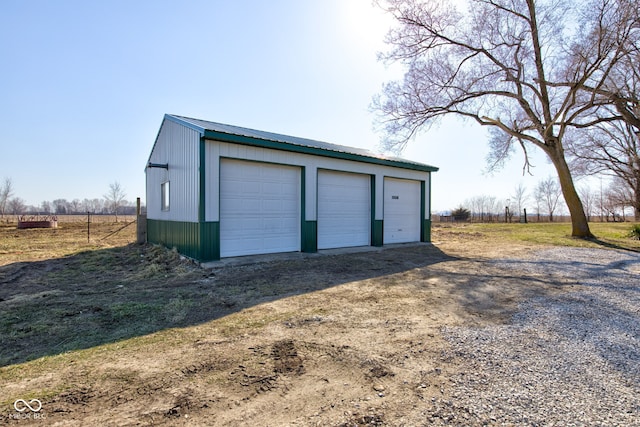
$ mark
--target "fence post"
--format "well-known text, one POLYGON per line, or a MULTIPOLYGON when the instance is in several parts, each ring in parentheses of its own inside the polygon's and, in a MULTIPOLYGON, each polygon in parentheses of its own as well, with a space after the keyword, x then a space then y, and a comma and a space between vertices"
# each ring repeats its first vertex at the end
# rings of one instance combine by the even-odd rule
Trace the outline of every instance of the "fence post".
POLYGON ((146 243, 147 223, 146 218, 146 214, 143 215, 141 212, 141 201, 139 196, 136 201, 136 215, 137 237, 137 243, 142 244, 146 243))

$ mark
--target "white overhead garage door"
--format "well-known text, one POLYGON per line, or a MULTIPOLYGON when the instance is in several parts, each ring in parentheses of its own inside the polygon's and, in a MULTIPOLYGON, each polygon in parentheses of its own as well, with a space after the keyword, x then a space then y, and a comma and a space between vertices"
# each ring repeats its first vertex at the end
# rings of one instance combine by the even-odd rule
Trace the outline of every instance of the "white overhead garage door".
POLYGON ((420 181, 399 179, 385 177, 384 182, 384 211, 383 244, 413 242, 420 241, 421 189, 421 185, 420 181))
POLYGON ((225 159, 221 159, 220 170, 220 253, 221 257, 296 251, 300 250, 300 168, 280 165, 225 159))
POLYGON ((318 170, 318 193, 317 197, 318 205, 317 223, 318 231, 318 249, 359 246, 370 245, 371 219, 371 196, 370 183, 371 179, 369 175, 322 170, 318 170))

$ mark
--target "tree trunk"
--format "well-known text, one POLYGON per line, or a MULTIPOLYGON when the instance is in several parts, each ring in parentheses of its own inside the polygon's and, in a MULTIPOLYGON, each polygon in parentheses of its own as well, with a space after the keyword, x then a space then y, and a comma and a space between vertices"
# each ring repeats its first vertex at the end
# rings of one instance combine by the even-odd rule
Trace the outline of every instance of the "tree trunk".
POLYGON ((572 236, 582 238, 590 238, 594 237, 590 230, 587 218, 585 214, 583 206, 575 187, 569 168, 562 152, 562 148, 556 148, 559 152, 550 149, 548 153, 557 171, 560 184, 565 201, 569 210, 572 224, 572 236))

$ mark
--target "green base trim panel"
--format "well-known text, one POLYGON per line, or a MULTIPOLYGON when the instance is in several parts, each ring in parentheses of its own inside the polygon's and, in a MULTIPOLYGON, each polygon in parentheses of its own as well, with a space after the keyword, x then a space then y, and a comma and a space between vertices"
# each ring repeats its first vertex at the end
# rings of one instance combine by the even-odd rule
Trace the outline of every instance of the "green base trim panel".
POLYGON ((201 225, 201 252, 199 260, 203 262, 220 260, 220 226, 219 222, 203 222, 201 225))
POLYGON ((171 249, 175 247, 178 252, 190 258, 203 262, 216 260, 220 259, 219 226, 219 222, 208 222, 200 223, 194 222, 168 221, 147 219, 147 242, 160 244, 171 249))
POLYGON ((147 219, 147 242, 160 244, 169 248, 176 248, 182 254, 194 259, 198 259, 200 250, 200 244, 199 223, 192 222, 170 221, 147 219))
POLYGON ((423 221, 421 233, 421 242, 431 242, 431 219, 424 219, 423 221))
POLYGON ((383 246, 383 220, 375 220, 372 222, 371 245, 374 246, 379 247, 383 246))
POLYGON ((302 225, 301 242, 301 251, 308 253, 313 253, 317 252, 317 221, 303 221, 302 225))

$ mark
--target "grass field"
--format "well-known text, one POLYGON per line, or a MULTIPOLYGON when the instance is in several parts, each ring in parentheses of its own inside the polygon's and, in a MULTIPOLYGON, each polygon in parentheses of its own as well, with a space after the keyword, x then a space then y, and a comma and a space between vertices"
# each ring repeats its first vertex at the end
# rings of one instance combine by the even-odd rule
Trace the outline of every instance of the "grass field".
MULTIPOLYGON (((15 224, 0 225, 0 283, 0 296, 13 304, 6 304, 0 315, 0 338, 5 345, 0 352, 0 364, 21 362, 43 356, 91 346, 217 317, 199 308, 200 317, 193 310, 208 302, 217 312, 233 305, 228 296, 200 286, 197 279, 208 274, 179 256, 176 252, 153 246, 135 245, 135 224, 123 222, 118 223, 99 221, 92 223, 88 242, 86 224, 76 221, 64 221, 55 229, 16 230, 15 224), (19 298, 11 287, 15 282, 20 284, 19 298)), ((514 245, 554 245, 619 248, 636 251, 640 249, 640 241, 629 237, 631 223, 596 223, 591 226, 598 239, 587 240, 570 238, 570 224, 434 224, 433 239, 436 245, 458 241, 461 247, 481 244, 510 247, 514 245)), ((251 288, 238 287, 237 293, 250 293, 245 298, 250 298, 251 288)))
POLYGON ((72 221, 60 223, 55 229, 16 229, 16 224, 3 224, 0 228, 0 277, 0 303, 5 302, 0 315, 0 337, 4 344, 0 352, 0 364, 31 359, 37 357, 100 344, 162 328, 167 324, 161 321, 180 310, 180 292, 174 292, 170 286, 157 286, 158 280, 181 278, 182 267, 196 269, 193 265, 180 259, 177 253, 160 247, 136 245, 136 223, 98 221, 91 224, 88 240, 86 223, 72 221))
MULTIPOLYGON (((404 323, 405 307, 429 302, 429 308, 419 307, 417 314, 442 312, 438 319, 458 319, 442 301, 450 291, 457 302, 464 301, 464 316, 476 316, 482 306, 484 318, 500 318, 521 292, 538 292, 542 290, 504 290, 491 285, 489 298, 478 289, 468 290, 473 281, 458 284, 458 273, 449 281, 451 288, 427 270, 430 265, 460 258, 466 247, 475 245, 475 253, 481 256, 489 249, 504 247, 508 250, 553 245, 640 250, 640 242, 629 237, 632 223, 591 223, 596 239, 586 240, 570 238, 570 224, 434 224, 432 237, 435 245, 379 253, 322 258, 205 271, 173 251, 154 245, 135 245, 135 224, 98 221, 92 223, 89 241, 85 222, 61 222, 57 229, 16 230, 16 224, 0 224, 0 385, 0 422, 17 398, 40 398, 48 409, 58 408, 63 421, 66 411, 83 420, 77 401, 84 399, 99 409, 102 399, 115 399, 131 386, 131 394, 147 394, 148 402, 158 398, 155 390, 173 390, 186 379, 193 382, 197 372, 210 372, 207 385, 227 383, 232 379, 233 363, 243 367, 242 381, 226 391, 244 401, 256 395, 242 395, 251 381, 249 359, 274 355, 280 350, 259 350, 244 341, 261 337, 264 331, 278 329, 276 336, 322 325, 345 316, 360 316, 345 322, 344 330, 328 324, 327 338, 353 330, 353 322, 362 322, 362 348, 368 348, 372 310, 380 310, 376 316, 387 316, 390 305, 377 309, 377 296, 384 294, 388 305, 398 298, 396 318, 380 326, 384 332, 396 322, 404 323), (225 343, 244 343, 211 360, 200 350, 214 341, 217 348, 225 343), (416 292, 435 292, 439 282, 442 294, 413 297, 416 292), (151 372, 176 382, 149 378, 151 372), (137 384, 148 384, 143 393, 137 384), (407 285, 416 279, 420 285, 407 285)), ((299 336, 309 354, 320 354, 340 361, 347 357, 345 350, 324 350, 322 341, 310 332, 308 336, 299 336)), ((369 370, 379 355, 352 356, 353 370, 365 369, 364 377, 371 381, 369 370)), ((297 354, 287 342, 275 342, 273 349, 288 349, 289 363, 298 363, 297 354)), ((259 376, 256 372, 265 365, 256 361, 254 376, 268 382, 274 375, 259 376)), ((406 357, 390 353, 398 344, 391 343, 386 357, 406 357)), ((482 260, 473 262, 482 274, 482 260)), ((417 338, 408 337, 409 346, 417 338)), ((275 364, 284 360, 278 354, 275 364)), ((386 375, 382 367, 375 372, 386 375)))
POLYGON ((465 223, 461 224, 435 223, 433 227, 433 240, 446 241, 447 238, 452 238, 492 240, 499 244, 517 243, 524 244, 601 248, 606 247, 633 250, 640 250, 640 240, 631 238, 630 234, 634 223, 614 223, 598 222, 590 224, 591 231, 597 237, 593 239, 579 239, 571 237, 571 223, 532 223, 526 224, 512 223, 508 224, 502 223, 465 223))
POLYGON ((136 228, 134 216, 120 217, 118 223, 113 222, 113 217, 93 216, 87 227, 86 216, 82 219, 78 216, 67 216, 58 218, 58 227, 49 229, 17 229, 17 222, 0 222, 0 265, 16 262, 53 259, 81 252, 114 247, 119 247, 136 241, 136 228))

